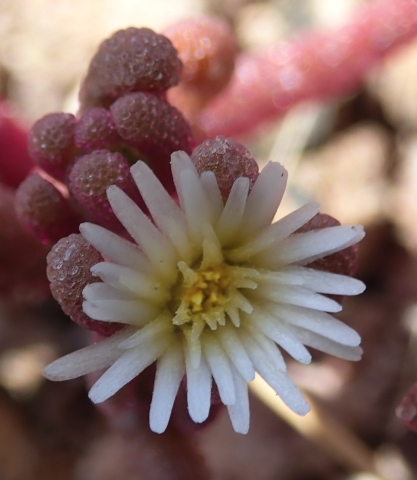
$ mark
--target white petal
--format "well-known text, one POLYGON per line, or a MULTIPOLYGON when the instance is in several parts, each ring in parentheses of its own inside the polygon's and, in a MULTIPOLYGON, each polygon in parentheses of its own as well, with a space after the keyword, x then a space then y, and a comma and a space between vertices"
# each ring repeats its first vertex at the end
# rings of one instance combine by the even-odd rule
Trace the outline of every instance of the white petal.
POLYGON ((109 260, 120 265, 127 266, 141 271, 145 271, 149 269, 149 261, 139 249, 135 245, 116 234, 97 225, 89 223, 82 223, 79 228, 80 231, 85 240, 95 248, 105 257, 109 260))
POLYGON ((295 263, 299 263, 303 264, 308 263, 315 259, 324 257, 332 253, 343 249, 350 245, 352 241, 357 242, 358 234, 358 227, 346 226, 335 226, 293 235, 276 245, 274 245, 256 256, 256 261, 260 265, 270 269, 278 269, 287 264, 295 263))
POLYGON ((180 204, 182 207, 184 204, 182 188, 180 179, 183 172, 187 170, 192 173, 193 177, 193 181, 198 184, 200 182, 198 174, 193 163, 188 155, 183 151, 178 151, 171 154, 171 166, 173 178, 177 193, 180 204))
POLYGON ((335 301, 329 298, 298 286, 290 286, 282 285, 277 288, 273 286, 263 285, 259 285, 252 295, 271 301, 287 304, 295 305, 334 313, 342 311, 341 305, 335 301))
POLYGON ((278 243, 285 239, 317 214, 321 208, 316 202, 311 202, 284 217, 266 228, 261 230, 259 234, 252 239, 241 246, 232 250, 227 253, 227 258, 235 262, 246 261, 253 256, 278 243))
POLYGON ((167 334, 173 330, 173 328, 170 317, 165 313, 160 315, 156 318, 137 331, 128 338, 120 343, 120 348, 124 349, 128 349, 145 345, 150 342, 155 338, 161 337, 167 334))
POLYGON ((361 341, 359 334, 353 329, 334 317, 325 313, 299 307, 286 305, 280 305, 275 307, 276 316, 291 325, 294 325, 316 333, 336 342, 349 346, 358 346, 361 341))
POLYGON ((140 326, 144 325, 157 316, 159 312, 160 308, 154 304, 144 301, 137 300, 133 301, 121 300, 100 300, 97 302, 83 301, 83 311, 91 318, 95 320, 114 322, 118 322, 140 326))
POLYGON ((261 344, 254 338, 252 334, 243 329, 238 330, 239 337, 250 359, 254 366, 255 370, 257 370, 257 366, 259 363, 263 363, 268 364, 271 369, 277 370, 286 371, 286 366, 283 360, 282 356, 274 362, 274 358, 267 353, 263 348, 261 344))
POLYGON ((331 340, 315 333, 298 327, 288 326, 298 337, 304 344, 323 352, 341 358, 352 361, 356 361, 360 360, 363 352, 360 346, 347 346, 331 340))
POLYGON ((184 362, 180 343, 174 343, 158 360, 152 400, 150 411, 150 429, 156 433, 160 433, 164 432, 168 424, 177 392, 184 374, 184 362))
POLYGON ((305 415, 309 410, 308 404, 299 390, 294 384, 286 373, 274 366, 252 338, 246 333, 242 331, 241 338, 247 347, 247 350, 256 370, 275 391, 280 397, 286 405, 299 415, 305 415))
POLYGON ((195 180, 194 173, 188 169, 186 169, 181 173, 180 182, 183 202, 182 207, 184 210, 187 220, 189 232, 194 242, 201 242, 208 227, 211 227, 213 219, 209 200, 206 196, 199 179, 195 180))
MULTIPOLYGON (((352 231, 354 234, 351 239, 339 247, 336 247, 324 253, 318 253, 310 257, 304 259, 298 263, 301 265, 306 265, 316 260, 327 256, 331 254, 347 248, 355 244, 356 244, 364 238, 365 234, 363 226, 359 225, 351 226, 352 231)), ((334 228, 340 228, 338 227, 331 227, 334 228)))
POLYGON ((99 379, 93 386, 89 393, 89 398, 95 403, 100 403, 106 400, 141 373, 144 369, 150 365, 163 353, 167 346, 167 340, 165 337, 160 339, 156 338, 151 342, 138 348, 132 349, 125 352, 99 379))
POLYGON ((96 303, 102 300, 110 301, 113 300, 124 300, 131 301, 135 300, 134 295, 127 290, 123 290, 117 289, 105 283, 99 282, 95 282, 87 285, 82 292, 84 299, 91 303, 96 303))
POLYGON ((186 363, 187 387, 187 398, 189 414, 192 420, 197 423, 201 423, 207 419, 209 413, 211 402, 211 380, 212 378, 210 370, 204 357, 202 357, 198 368, 194 368, 191 362, 189 355, 185 355, 186 363))
MULTIPOLYGON (((264 334, 275 342, 296 360, 307 365, 311 362, 311 355, 296 335, 295 335, 290 331, 277 319, 273 317, 266 312, 256 308, 255 312, 252 316, 257 328, 259 328, 264 334)), ((281 367, 285 372, 285 364, 281 356, 280 362, 276 361, 274 364, 281 367)))
POLYGON ((284 194, 288 175, 286 170, 277 162, 268 162, 259 175, 248 197, 245 208, 242 220, 242 228, 241 233, 245 236, 251 235, 260 229, 269 225, 272 221, 284 194))
POLYGON ((244 434, 248 433, 249 428, 250 414, 249 406, 248 389, 246 381, 242 378, 235 368, 232 367, 232 371, 235 391, 236 393, 236 402, 232 405, 227 406, 228 411, 234 431, 238 433, 244 434))
POLYGON ((134 202, 117 186, 113 185, 107 189, 107 193, 108 199, 117 217, 151 262, 154 268, 163 279, 174 280, 176 270, 175 266, 178 260, 177 254, 169 240, 158 230, 134 202))
POLYGON ((221 192, 220 192, 215 174, 211 171, 204 171, 200 177, 200 181, 203 187, 207 197, 210 201, 210 207, 212 211, 213 218, 218 218, 223 208, 223 202, 221 192))
POLYGON ((203 351, 208 364, 219 391, 220 398, 225 405, 232 405, 235 401, 235 395, 233 379, 230 364, 226 354, 215 338, 213 336, 206 334, 202 340, 203 351))
POLYGON ((249 179, 245 177, 240 177, 234 182, 225 206, 217 223, 215 230, 222 245, 226 245, 233 241, 236 234, 241 224, 244 210, 249 189, 249 179))
POLYGON ((168 297, 168 291, 163 286, 160 281, 149 275, 145 275, 130 268, 107 262, 100 262, 92 267, 91 271, 93 275, 97 276, 107 284, 117 289, 130 292, 130 295, 156 302, 166 301, 168 297))
POLYGON ((300 283, 303 287, 308 288, 316 292, 327 294, 342 295, 357 295, 363 292, 366 287, 364 283, 354 278, 347 276, 301 267, 293 266, 285 269, 284 272, 289 272, 287 273, 298 275, 302 283, 300 283))
POLYGON ((123 352, 118 347, 122 341, 132 334, 132 328, 125 328, 110 337, 99 342, 69 354, 56 360, 46 367, 43 372, 43 376, 54 381, 60 381, 72 379, 107 367, 113 364, 121 354, 123 352))
POLYGON ((190 254, 192 247, 189 239, 187 236, 187 222, 184 214, 148 166, 143 162, 137 162, 131 169, 132 175, 139 190, 158 228, 170 239, 172 243, 177 249, 181 257, 186 261, 191 261, 190 254))
POLYGON ((226 327, 218 330, 218 336, 223 348, 241 376, 247 381, 252 381, 255 376, 255 370, 234 328, 230 327, 226 327))

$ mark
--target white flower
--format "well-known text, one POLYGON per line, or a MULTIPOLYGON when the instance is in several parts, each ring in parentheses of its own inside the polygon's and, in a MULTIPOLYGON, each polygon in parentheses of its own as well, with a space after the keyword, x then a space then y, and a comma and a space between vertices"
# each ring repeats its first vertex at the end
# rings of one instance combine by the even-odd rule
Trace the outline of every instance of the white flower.
POLYGON ((166 429, 181 380, 186 373, 189 415, 196 422, 203 422, 209 415, 212 377, 216 383, 221 400, 227 407, 235 432, 246 433, 249 427, 249 413, 247 383, 258 372, 294 412, 304 416, 309 410, 307 402, 288 376, 280 347, 301 363, 309 363, 311 359, 307 346, 350 360, 361 359, 360 338, 355 331, 327 313, 339 312, 342 306, 322 294, 355 295, 365 290, 363 283, 353 278, 305 268, 306 264, 354 244, 364 237, 363 229, 358 226, 337 226, 299 234, 293 233, 319 212, 319 205, 311 203, 271 224, 285 190, 287 173, 280 164, 271 162, 263 169, 249 195, 249 180, 243 177, 236 180, 224 206, 214 172, 204 172, 200 177, 186 153, 178 152, 172 155, 172 170, 179 201, 177 205, 144 162, 139 162, 130 170, 152 216, 154 223, 116 185, 108 188, 108 197, 115 214, 135 241, 137 246, 94 224, 84 223, 80 228, 83 237, 107 259, 90 270, 104 282, 90 284, 83 291, 85 313, 94 320, 125 323, 126 327, 112 337, 56 360, 44 370, 45 376, 53 380, 66 380, 109 367, 91 389, 89 396, 94 403, 104 402, 156 360, 157 368, 150 413, 150 428, 157 433, 166 429))

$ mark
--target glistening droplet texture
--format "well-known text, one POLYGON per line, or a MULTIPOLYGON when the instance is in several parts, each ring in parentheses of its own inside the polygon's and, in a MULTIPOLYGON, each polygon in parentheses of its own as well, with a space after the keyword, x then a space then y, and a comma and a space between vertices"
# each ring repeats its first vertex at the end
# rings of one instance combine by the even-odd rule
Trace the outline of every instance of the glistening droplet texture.
POLYGON ((126 95, 118 99, 110 108, 119 135, 131 145, 135 147, 142 153, 149 157, 151 163, 151 167, 165 185, 170 185, 171 181, 170 166, 170 155, 175 151, 183 150, 189 155, 194 147, 194 139, 189 125, 180 112, 165 100, 148 93, 139 92, 126 95))
POLYGON ((75 214, 72 210, 67 200, 54 185, 36 173, 34 173, 26 178, 21 184, 16 193, 15 204, 16 214, 20 223, 25 229, 33 234, 42 242, 49 245, 53 245, 57 240, 78 230, 78 220, 75 214))
POLYGON ((130 165, 126 159, 122 154, 105 150, 96 150, 78 159, 71 170, 68 177, 68 186, 72 197, 75 201, 80 209, 84 217, 107 228, 118 231, 122 228, 120 223, 115 216, 107 198, 106 191, 109 186, 116 185, 128 194, 133 199, 140 203, 140 197, 136 187, 130 174, 130 165))
POLYGON ((113 118, 109 110, 97 107, 85 111, 78 120, 75 129, 74 136, 75 146, 80 149, 86 151, 90 151, 103 148, 107 149, 115 147, 120 142, 120 138, 117 133, 113 118))
POLYGON ((94 106, 108 106, 112 101, 125 93, 139 91, 148 91, 161 92, 178 83, 182 66, 175 49, 170 41, 165 36, 158 34, 147 28, 137 28, 131 27, 125 30, 119 30, 101 44, 90 64, 89 71, 80 91, 80 100, 82 109, 94 106))
POLYGON ((213 171, 216 176, 218 184, 224 200, 226 200, 229 194, 235 180, 240 177, 249 177, 251 189, 258 176, 259 172, 257 163, 251 156, 249 151, 241 144, 230 138, 225 138, 221 136, 217 136, 215 140, 206 140, 193 151, 191 158, 199 174, 205 171, 213 171))
POLYGON ((70 160, 73 150, 74 143, 73 137, 76 120, 74 115, 60 112, 46 115, 40 119, 34 124, 29 132, 28 139, 28 149, 31 157, 37 165, 55 178, 62 180, 64 176, 66 168, 70 160))
POLYGON ((57 300, 66 314, 70 316, 73 321, 104 336, 111 335, 120 328, 119 324, 113 323, 106 323, 93 320, 86 316, 82 309, 83 298, 82 292, 87 284, 96 282, 99 280, 91 274, 90 269, 92 266, 103 260, 99 252, 86 242, 80 234, 73 234, 69 236, 61 239, 51 250, 47 256, 47 275, 53 297, 57 300))

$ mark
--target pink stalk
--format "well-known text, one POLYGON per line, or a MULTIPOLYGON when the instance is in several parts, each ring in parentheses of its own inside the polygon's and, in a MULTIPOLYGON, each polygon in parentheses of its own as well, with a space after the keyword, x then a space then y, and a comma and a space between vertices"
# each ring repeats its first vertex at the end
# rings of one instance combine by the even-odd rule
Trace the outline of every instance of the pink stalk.
POLYGON ((0 181, 9 187, 16 188, 25 178, 29 172, 33 169, 34 165, 27 152, 27 133, 15 120, 12 116, 6 103, 0 97, 0 181))
POLYGON ((289 42, 272 46, 261 53, 241 55, 238 59, 233 77, 228 87, 201 112, 198 123, 207 138, 213 138, 217 135, 234 136, 247 133, 260 123, 280 116, 299 101, 310 99, 321 99, 348 94, 357 87, 373 65, 400 45, 408 41, 417 34, 417 3, 411 0, 376 0, 365 4, 358 9, 349 23, 338 29, 316 32, 308 32, 289 42))

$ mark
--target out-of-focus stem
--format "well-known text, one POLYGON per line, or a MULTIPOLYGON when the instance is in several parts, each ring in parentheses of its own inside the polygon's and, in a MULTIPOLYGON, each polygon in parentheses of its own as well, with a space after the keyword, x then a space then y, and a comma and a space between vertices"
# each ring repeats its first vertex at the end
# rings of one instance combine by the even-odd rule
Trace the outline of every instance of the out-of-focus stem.
POLYGON ((273 45, 261 53, 243 54, 238 58, 234 74, 228 87, 202 111, 198 120, 198 126, 208 138, 213 138, 217 135, 234 136, 248 133, 261 123, 265 121, 281 115, 299 101, 309 99, 320 99, 348 94, 353 91, 373 65, 397 47, 409 40, 417 34, 417 3, 410 0, 375 0, 360 7, 349 23, 338 29, 321 32, 309 32, 285 44, 273 45))
POLYGON ((384 480, 377 472, 374 461, 374 454, 365 444, 341 423, 318 407, 313 400, 304 393, 311 407, 311 411, 304 417, 299 416, 290 410, 280 399, 275 392, 262 378, 257 375, 254 381, 249 384, 250 390, 277 415, 290 425, 304 437, 316 444, 329 454, 333 459, 351 471, 355 471, 372 473, 377 479, 384 480))

